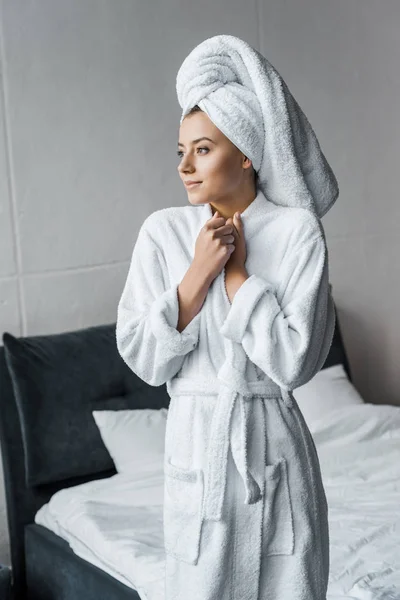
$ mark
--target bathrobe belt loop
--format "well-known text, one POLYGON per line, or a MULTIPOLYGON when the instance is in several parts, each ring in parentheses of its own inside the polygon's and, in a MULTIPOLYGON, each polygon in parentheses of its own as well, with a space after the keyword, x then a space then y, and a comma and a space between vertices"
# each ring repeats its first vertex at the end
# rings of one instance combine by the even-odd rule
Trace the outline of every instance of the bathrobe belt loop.
POLYGON ((262 498, 264 482, 265 431, 263 398, 275 398, 281 396, 282 389, 270 379, 265 380, 247 381, 242 378, 224 376, 224 369, 220 369, 217 377, 198 379, 178 376, 167 382, 167 389, 170 396, 189 395, 217 395, 216 405, 213 414, 209 442, 203 515, 205 519, 221 520, 226 486, 229 442, 233 458, 245 488, 245 504, 254 504, 262 498), (258 446, 258 453, 263 459, 256 464, 249 464, 249 441, 248 432, 252 426, 253 432, 256 424, 261 430, 259 442, 263 447, 258 446), (237 411, 238 415, 232 415, 237 411))

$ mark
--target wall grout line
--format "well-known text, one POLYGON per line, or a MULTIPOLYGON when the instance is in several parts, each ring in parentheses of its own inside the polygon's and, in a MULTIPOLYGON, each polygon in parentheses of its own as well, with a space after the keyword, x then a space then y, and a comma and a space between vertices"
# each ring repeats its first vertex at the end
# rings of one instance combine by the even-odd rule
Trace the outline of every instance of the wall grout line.
MULTIPOLYGON (((23 273, 23 278, 36 277, 42 277, 58 275, 70 275, 99 270, 104 268, 124 266, 128 267, 130 264, 130 259, 120 261, 115 261, 108 263, 103 263, 96 265, 91 265, 79 267, 64 268, 56 269, 52 269, 40 271, 34 271, 23 273)), ((0 277, 0 281, 4 281, 16 279, 17 275, 5 275, 0 277)))
POLYGON ((1 122, 4 133, 5 154, 6 168, 6 176, 8 192, 8 199, 10 203, 13 238, 13 246, 16 263, 16 271, 17 291, 19 318, 21 329, 21 335, 26 335, 27 326, 25 304, 21 275, 22 269, 22 264, 21 251, 19 242, 20 238, 20 234, 17 213, 17 207, 14 180, 13 177, 13 166, 9 125, 7 116, 9 115, 6 88, 6 71, 5 48, 3 24, 4 4, 4 0, 1 0, 0 9, 0 90, 2 105, 3 108, 0 115, 1 122))

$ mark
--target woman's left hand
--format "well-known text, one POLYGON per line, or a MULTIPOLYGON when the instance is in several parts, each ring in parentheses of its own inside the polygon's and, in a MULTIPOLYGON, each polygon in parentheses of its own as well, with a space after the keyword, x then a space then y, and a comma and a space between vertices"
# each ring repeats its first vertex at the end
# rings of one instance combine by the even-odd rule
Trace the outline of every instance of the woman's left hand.
POLYGON ((235 213, 233 217, 229 217, 225 223, 233 225, 233 232, 235 248, 226 264, 225 269, 226 271, 231 270, 244 270, 247 256, 246 246, 243 228, 243 224, 240 213, 235 213))

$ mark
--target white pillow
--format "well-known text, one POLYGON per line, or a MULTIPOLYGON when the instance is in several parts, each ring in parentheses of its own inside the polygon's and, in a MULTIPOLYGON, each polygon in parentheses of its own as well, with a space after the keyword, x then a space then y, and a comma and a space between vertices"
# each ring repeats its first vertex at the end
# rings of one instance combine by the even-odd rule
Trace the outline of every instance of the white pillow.
POLYGON ((99 429, 101 437, 109 453, 113 460, 118 473, 127 473, 139 475, 149 473, 153 467, 162 467, 164 457, 166 425, 168 409, 162 408, 160 409, 98 410, 92 411, 95 422, 99 429))
POLYGON ((331 367, 320 370, 309 382, 293 390, 293 395, 309 427, 312 422, 323 417, 331 411, 345 406, 364 403, 363 399, 349 379, 342 363, 331 367))

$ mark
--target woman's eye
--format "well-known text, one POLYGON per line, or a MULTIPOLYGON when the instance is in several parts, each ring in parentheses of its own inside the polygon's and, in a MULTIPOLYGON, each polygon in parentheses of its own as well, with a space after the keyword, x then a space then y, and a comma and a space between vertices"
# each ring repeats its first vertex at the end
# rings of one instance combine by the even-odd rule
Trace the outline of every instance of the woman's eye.
MULTIPOLYGON (((210 150, 206 147, 200 147, 196 149, 199 150, 206 150, 207 152, 210 150)), ((183 153, 182 151, 177 151, 177 153, 178 157, 182 157, 183 153)))

